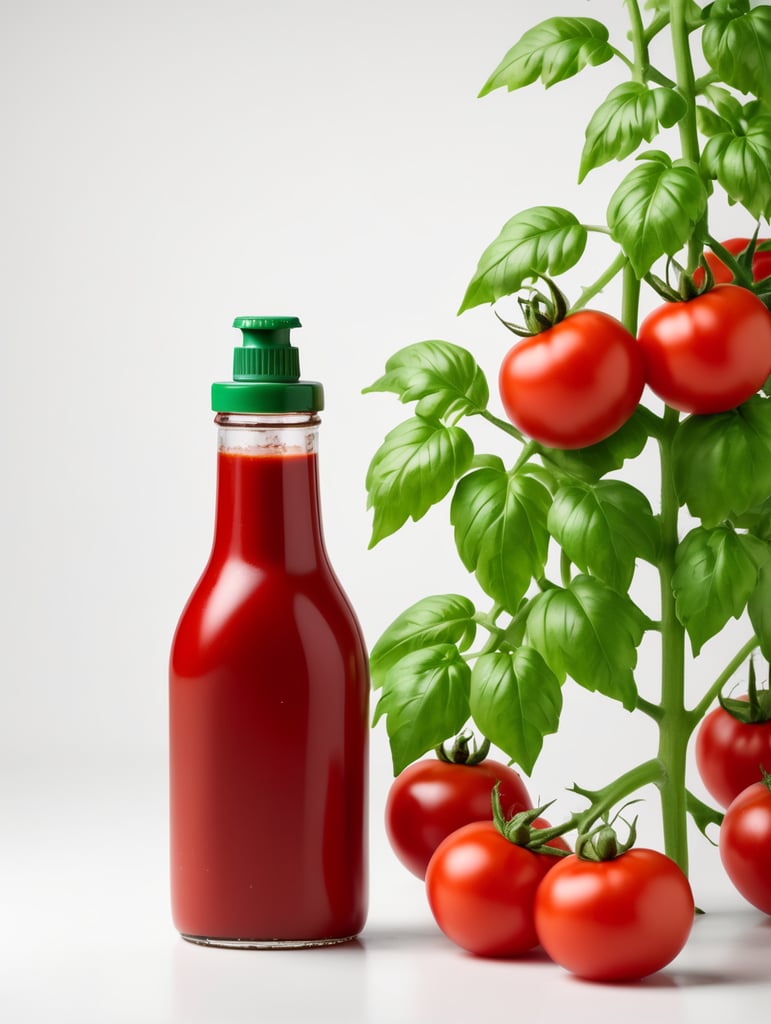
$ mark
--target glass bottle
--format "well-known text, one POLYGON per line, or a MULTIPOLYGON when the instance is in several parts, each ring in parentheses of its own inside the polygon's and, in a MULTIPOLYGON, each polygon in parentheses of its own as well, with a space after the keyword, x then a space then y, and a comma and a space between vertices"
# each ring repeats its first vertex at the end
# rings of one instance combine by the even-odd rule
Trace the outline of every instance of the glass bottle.
POLYGON ((330 564, 324 544, 319 501, 317 447, 322 385, 299 380, 299 353, 290 343, 290 329, 301 325, 295 317, 249 318, 234 321, 243 333, 243 345, 234 351, 234 381, 212 385, 212 401, 218 427, 217 503, 213 546, 209 561, 182 614, 173 640, 170 662, 170 789, 172 910, 175 924, 185 939, 209 945, 248 947, 312 946, 344 941, 359 933, 366 917, 366 808, 369 681, 365 648, 357 619, 330 564))

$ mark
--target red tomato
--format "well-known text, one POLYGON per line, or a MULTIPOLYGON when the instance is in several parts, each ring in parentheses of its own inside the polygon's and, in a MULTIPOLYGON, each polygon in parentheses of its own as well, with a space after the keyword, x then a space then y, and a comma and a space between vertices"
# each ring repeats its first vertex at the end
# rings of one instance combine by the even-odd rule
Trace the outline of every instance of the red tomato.
POLYGON ((424 878, 429 860, 441 841, 457 829, 470 822, 492 819, 492 789, 500 781, 500 797, 504 816, 509 817, 515 813, 532 807, 529 795, 518 773, 502 763, 489 758, 476 765, 451 764, 432 758, 415 762, 399 774, 392 785, 387 798, 385 813, 386 830, 393 849, 400 861, 417 877, 424 878))
MULTIPOLYGON (((771 274, 771 250, 767 250, 753 253, 752 272, 755 281, 760 281, 771 274)), ((705 251, 705 258, 711 269, 716 283, 729 283, 734 279, 731 272, 717 255, 710 251, 705 251)), ((737 255, 743 251, 749 243, 750 239, 746 238, 733 238, 720 242, 732 255, 737 255)), ((704 272, 699 266, 693 274, 694 281, 698 286, 704 281, 704 272)), ((759 238, 756 245, 768 240, 759 238)))
POLYGON ((558 862, 543 880, 537 892, 535 907, 535 924, 541 944, 551 958, 572 973, 588 979, 607 981, 635 980, 656 972, 670 962, 683 948, 691 930, 694 914, 694 902, 688 879, 671 859, 651 849, 633 848, 610 860, 595 862, 572 855, 558 862))
POLYGON ((755 907, 767 914, 771 914, 771 872, 768 867, 771 862, 771 793, 766 782, 758 781, 747 788, 728 806, 720 829, 719 848, 722 863, 731 881, 742 896, 755 907))
POLYGON ((749 291, 735 285, 723 284, 686 302, 668 302, 654 309, 641 324, 638 338, 645 364, 647 382, 653 391, 669 405, 683 412, 701 414, 718 413, 734 408, 759 390, 771 372, 771 315, 760 299, 749 291))
MULTIPOLYGON (((506 839, 492 822, 481 821, 469 824, 455 831, 440 844, 429 862, 426 878, 426 888, 429 904, 438 925, 448 938, 468 951, 483 956, 500 957, 521 955, 538 944, 533 917, 533 907, 538 887, 544 877, 557 863, 557 856, 535 853, 506 839)), ((564 850, 570 849, 560 836, 548 844, 564 850)), ((534 828, 550 827, 543 819, 535 819, 534 828)))
POLYGON ((761 766, 771 769, 771 721, 756 723, 747 723, 738 720, 719 706, 705 717, 696 736, 695 753, 698 770, 706 788, 718 803, 726 807, 746 788, 759 780, 761 766))
POLYGON ((562 449, 581 448, 601 441, 621 427, 636 409, 644 386, 644 373, 641 355, 633 337, 618 320, 601 312, 585 310, 574 313, 547 330, 518 342, 503 359, 499 376, 499 390, 507 417, 524 433, 543 444, 562 449))

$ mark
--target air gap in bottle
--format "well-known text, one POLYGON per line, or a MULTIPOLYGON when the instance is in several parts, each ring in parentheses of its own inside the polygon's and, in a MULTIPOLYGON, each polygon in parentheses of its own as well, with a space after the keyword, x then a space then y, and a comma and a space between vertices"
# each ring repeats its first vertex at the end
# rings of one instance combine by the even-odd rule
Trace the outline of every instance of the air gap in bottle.
POLYGON ((299 352, 290 342, 290 330, 301 326, 295 317, 240 317, 234 323, 244 336, 235 350, 233 380, 212 385, 212 401, 218 432, 216 517, 211 555, 177 625, 170 657, 170 782, 172 911, 176 927, 187 940, 210 945, 259 948, 321 945, 351 939, 362 929, 366 914, 366 810, 369 683, 366 652, 357 618, 328 560, 321 525, 317 446, 323 391, 321 384, 300 379, 299 352))

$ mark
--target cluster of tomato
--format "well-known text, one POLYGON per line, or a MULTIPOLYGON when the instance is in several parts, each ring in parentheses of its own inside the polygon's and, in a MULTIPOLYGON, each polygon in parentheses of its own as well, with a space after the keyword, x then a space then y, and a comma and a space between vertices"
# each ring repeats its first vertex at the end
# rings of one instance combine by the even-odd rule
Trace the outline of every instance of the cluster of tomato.
MULTIPOLYGON (((731 410, 762 388, 771 371, 771 314, 756 293, 735 283, 727 266, 712 253, 705 254, 715 284, 687 301, 666 301, 643 320, 636 339, 616 318, 597 310, 580 310, 515 345, 506 355, 500 368, 499 389, 506 415, 524 434, 546 445, 566 449, 582 448, 600 441, 616 431, 633 415, 646 385, 670 406, 685 413, 708 414, 731 410)), ((756 283, 771 275, 771 250, 755 250, 750 271, 756 283)), ((748 247, 749 239, 729 239, 722 246, 735 256, 748 247)), ((704 271, 699 268, 693 279, 696 287, 704 287, 704 271)))
MULTIPOLYGON (((421 759, 402 772, 391 785, 386 805, 386 831, 395 854, 414 875, 425 880, 428 903, 440 928, 457 945, 479 956, 518 957, 540 945, 553 961, 581 977, 598 981, 634 980, 656 972, 672 961, 688 940, 694 917, 694 900, 687 878, 672 860, 656 850, 618 845, 611 830, 605 846, 577 843, 574 854, 560 832, 539 815, 518 772, 487 756, 477 763, 455 763, 446 759, 421 759)), ((756 695, 752 671, 750 694, 737 701, 724 701, 705 718, 696 737, 697 768, 708 791, 726 809, 719 835, 720 856, 729 878, 744 898, 759 910, 771 915, 771 779, 762 766, 771 766, 771 697, 768 690, 756 695)))

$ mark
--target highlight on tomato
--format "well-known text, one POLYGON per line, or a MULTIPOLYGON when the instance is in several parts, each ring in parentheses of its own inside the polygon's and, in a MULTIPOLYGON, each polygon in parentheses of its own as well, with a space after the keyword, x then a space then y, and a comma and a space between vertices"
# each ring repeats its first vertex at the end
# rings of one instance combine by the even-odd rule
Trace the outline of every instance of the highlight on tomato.
POLYGON ((674 861, 658 851, 633 847, 635 832, 633 823, 628 843, 620 846, 612 826, 604 825, 592 835, 579 837, 575 854, 560 860, 544 878, 537 891, 534 912, 536 930, 543 949, 558 965, 583 978, 596 981, 632 981, 651 975, 669 964, 684 947, 692 927, 695 909, 693 895, 686 876, 674 861))
POLYGON ((432 854, 446 837, 468 823, 493 819, 492 792, 498 783, 503 813, 510 815, 532 807, 530 796, 519 774, 512 768, 487 756, 490 744, 486 740, 477 751, 469 751, 469 736, 459 736, 450 752, 437 747, 437 757, 418 760, 400 773, 392 784, 386 801, 385 818, 387 836, 398 859, 416 876, 423 879, 432 854))
POLYGON ((702 721, 696 734, 695 749, 696 764, 703 783, 713 798, 725 809, 742 791, 759 780, 761 766, 771 767, 771 691, 767 689, 757 690, 754 662, 750 661, 748 694, 739 699, 719 697, 720 706, 712 710, 702 721))
POLYGON ((503 324, 522 338, 504 357, 499 371, 499 391, 506 415, 515 426, 532 439, 554 448, 575 449, 598 443, 617 431, 636 411, 645 383, 643 361, 634 337, 615 317, 597 310, 584 310, 568 313, 566 299, 549 279, 545 279, 551 291, 551 299, 534 290, 530 298, 519 302, 525 318, 525 329, 502 320, 503 324))
POLYGON ((426 892, 430 908, 439 927, 449 939, 468 952, 487 957, 514 957, 526 953, 539 943, 534 921, 534 905, 539 885, 561 856, 570 854, 570 847, 540 815, 543 808, 522 812, 507 820, 502 814, 498 800, 492 821, 473 822, 452 833, 437 848, 429 863, 426 875, 426 892))
POLYGON ((761 769, 761 778, 740 793, 726 810, 719 834, 719 850, 722 863, 731 881, 739 893, 752 905, 766 914, 771 915, 771 874, 768 869, 771 852, 771 776, 761 769))
POLYGON ((641 323, 638 334, 639 347, 644 361, 646 382, 665 403, 680 411, 695 414, 711 414, 731 410, 747 400, 763 386, 771 372, 771 314, 759 297, 745 288, 732 284, 720 284, 686 301, 668 301, 654 309, 641 323))

